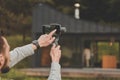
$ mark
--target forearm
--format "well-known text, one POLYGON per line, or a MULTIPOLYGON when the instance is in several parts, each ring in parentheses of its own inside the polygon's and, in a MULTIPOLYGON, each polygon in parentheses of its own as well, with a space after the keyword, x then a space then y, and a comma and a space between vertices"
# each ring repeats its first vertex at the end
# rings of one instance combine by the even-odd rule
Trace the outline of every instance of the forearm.
POLYGON ((50 73, 48 79, 49 80, 61 80, 61 67, 59 63, 53 62, 52 61, 51 66, 50 73))
POLYGON ((29 44, 21 47, 16 48, 10 52, 10 60, 9 67, 11 68, 12 67, 20 61, 27 57, 28 56, 32 55, 33 53, 34 55, 34 50, 36 49, 34 45, 33 44, 29 44))

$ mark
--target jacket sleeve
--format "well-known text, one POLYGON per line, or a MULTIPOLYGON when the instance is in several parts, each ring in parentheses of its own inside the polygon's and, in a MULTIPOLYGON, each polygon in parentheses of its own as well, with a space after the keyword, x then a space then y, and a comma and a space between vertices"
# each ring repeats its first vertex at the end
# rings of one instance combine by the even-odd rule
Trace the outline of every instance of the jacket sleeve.
POLYGON ((10 60, 9 67, 11 68, 12 67, 20 61, 27 57, 28 56, 32 55, 33 53, 34 55, 34 50, 32 48, 32 44, 30 44, 20 47, 15 48, 14 50, 10 51, 10 60))
POLYGON ((61 80, 61 67, 59 63, 53 62, 52 61, 51 66, 50 73, 48 79, 49 80, 61 80))

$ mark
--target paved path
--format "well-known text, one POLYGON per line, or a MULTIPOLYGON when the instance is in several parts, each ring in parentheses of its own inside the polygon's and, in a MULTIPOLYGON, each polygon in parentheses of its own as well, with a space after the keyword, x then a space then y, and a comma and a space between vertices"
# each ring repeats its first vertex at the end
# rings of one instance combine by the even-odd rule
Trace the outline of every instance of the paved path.
MULTIPOLYGON (((120 79, 120 69, 109 69, 95 68, 84 68, 78 69, 74 68, 76 69, 70 68, 64 68, 61 70, 62 76, 63 77, 119 77, 120 79)), ((28 68, 26 69, 21 69, 21 71, 26 73, 27 75, 32 76, 48 76, 49 74, 49 68, 28 68)))

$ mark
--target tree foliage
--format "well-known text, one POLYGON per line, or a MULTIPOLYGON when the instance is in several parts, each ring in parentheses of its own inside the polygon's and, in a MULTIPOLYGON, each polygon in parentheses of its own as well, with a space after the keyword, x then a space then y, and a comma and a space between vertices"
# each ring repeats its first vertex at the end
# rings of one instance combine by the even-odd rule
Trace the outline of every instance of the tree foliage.
POLYGON ((27 32, 23 34, 25 35, 28 32, 26 31, 30 32, 31 30, 28 31, 28 29, 31 29, 32 17, 32 9, 34 6, 35 5, 41 2, 44 3, 48 4, 61 11, 66 14, 71 15, 69 16, 74 16, 74 8, 75 10, 74 4, 77 2, 79 2, 81 6, 80 7, 80 13, 81 19, 87 20, 100 22, 101 21, 108 22, 112 23, 110 22, 118 23, 119 25, 120 19, 120 8, 119 3, 120 5, 120 0, 63 0, 65 1, 59 0, 0 0, 0 29, 3 29, 8 31, 6 32, 13 33, 13 29, 15 34, 17 32, 21 32, 19 33, 27 32))

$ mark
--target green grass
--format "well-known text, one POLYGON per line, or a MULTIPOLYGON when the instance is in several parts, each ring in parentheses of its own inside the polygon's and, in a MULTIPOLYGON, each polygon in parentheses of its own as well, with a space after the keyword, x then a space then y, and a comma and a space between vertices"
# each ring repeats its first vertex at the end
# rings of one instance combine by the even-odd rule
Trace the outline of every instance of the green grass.
POLYGON ((11 50, 17 47, 22 46, 26 44, 31 43, 31 37, 29 37, 27 36, 24 42, 23 39, 22 35, 15 35, 13 36, 8 36, 6 37, 8 41, 9 45, 10 43, 11 50))

